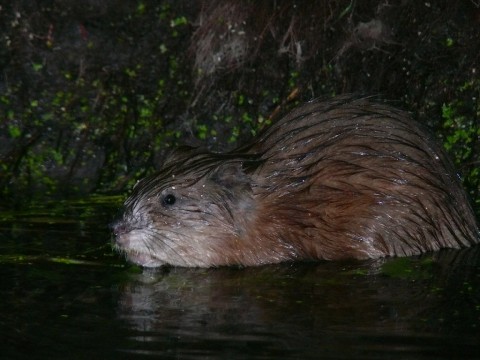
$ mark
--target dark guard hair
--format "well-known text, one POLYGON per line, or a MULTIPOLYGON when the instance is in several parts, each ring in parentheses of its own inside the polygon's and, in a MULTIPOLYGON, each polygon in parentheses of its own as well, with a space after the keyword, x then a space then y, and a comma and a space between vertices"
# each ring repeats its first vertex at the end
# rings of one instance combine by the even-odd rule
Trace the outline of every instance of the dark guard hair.
POLYGON ((405 256, 446 248, 466 247, 479 242, 479 230, 467 197, 451 164, 442 150, 429 136, 427 131, 400 110, 362 98, 344 96, 324 101, 316 100, 301 106, 274 124, 249 145, 230 153, 215 154, 193 149, 182 150, 173 155, 158 173, 140 181, 125 204, 124 216, 114 226, 117 247, 126 253, 130 260, 143 266, 159 266, 165 264, 184 266, 257 265, 284 261, 321 259, 330 260, 350 258, 362 259, 389 256, 405 256))

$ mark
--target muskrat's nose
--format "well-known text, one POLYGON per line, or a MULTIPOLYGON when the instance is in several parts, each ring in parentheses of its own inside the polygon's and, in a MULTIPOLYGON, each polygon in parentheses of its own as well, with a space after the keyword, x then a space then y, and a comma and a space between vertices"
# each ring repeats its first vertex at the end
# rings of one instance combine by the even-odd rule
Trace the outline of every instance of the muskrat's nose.
POLYGON ((110 229, 111 229, 115 236, 118 236, 126 233, 129 232, 128 226, 126 224, 122 219, 119 219, 109 224, 110 229))
POLYGON ((128 232, 126 228, 126 224, 124 220, 125 218, 125 209, 123 205, 121 208, 117 210, 116 214, 114 216, 112 221, 108 226, 115 236, 121 235, 122 234, 128 232))

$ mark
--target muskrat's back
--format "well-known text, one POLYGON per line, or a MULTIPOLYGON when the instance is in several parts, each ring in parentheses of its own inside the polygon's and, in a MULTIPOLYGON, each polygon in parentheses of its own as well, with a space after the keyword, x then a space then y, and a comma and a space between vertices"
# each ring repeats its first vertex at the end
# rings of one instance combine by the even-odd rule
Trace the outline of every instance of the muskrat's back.
POLYGON ((429 138, 428 133, 403 112, 362 98, 340 97, 329 101, 314 101, 301 106, 273 125, 257 138, 251 145, 227 154, 214 154, 193 149, 178 153, 168 160, 160 172, 139 182, 125 205, 124 217, 113 227, 117 237, 117 246, 125 252, 130 260, 144 266, 156 266, 167 264, 186 266, 255 265, 293 260, 368 258, 411 255, 444 248, 466 247, 479 242, 479 232, 473 211, 454 171, 443 151, 429 138))

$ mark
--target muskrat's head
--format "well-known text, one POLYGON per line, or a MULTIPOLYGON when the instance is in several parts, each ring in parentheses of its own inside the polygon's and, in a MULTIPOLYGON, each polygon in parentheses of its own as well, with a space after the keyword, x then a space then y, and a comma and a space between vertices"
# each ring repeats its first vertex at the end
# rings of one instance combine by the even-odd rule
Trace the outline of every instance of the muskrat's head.
POLYGON ((178 266, 198 266, 203 267, 230 264, 238 253, 238 240, 247 229, 249 219, 255 212, 256 208, 250 179, 242 169, 245 159, 237 157, 193 152, 188 156, 174 157, 165 165, 161 171, 138 182, 135 186, 132 194, 125 202, 123 215, 113 226, 116 247, 125 253, 129 260, 144 267, 155 267, 167 264, 178 266))

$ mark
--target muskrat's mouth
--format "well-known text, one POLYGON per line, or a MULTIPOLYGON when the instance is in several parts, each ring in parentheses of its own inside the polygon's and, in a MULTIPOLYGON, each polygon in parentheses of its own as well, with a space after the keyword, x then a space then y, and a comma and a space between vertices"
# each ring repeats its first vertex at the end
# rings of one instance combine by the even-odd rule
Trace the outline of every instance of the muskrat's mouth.
POLYGON ((118 251, 126 255, 126 259, 137 265, 144 267, 159 267, 166 264, 165 262, 155 257, 148 251, 146 247, 140 246, 137 244, 142 244, 144 240, 142 231, 129 229, 124 223, 118 222, 114 231, 115 233, 114 248, 118 251))
POLYGON ((156 258, 155 258, 148 254, 135 251, 127 251, 123 250, 124 254, 125 253, 128 260, 140 266, 145 267, 159 267, 166 264, 164 262, 156 258))

